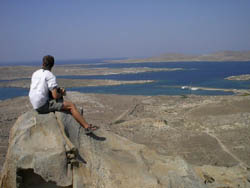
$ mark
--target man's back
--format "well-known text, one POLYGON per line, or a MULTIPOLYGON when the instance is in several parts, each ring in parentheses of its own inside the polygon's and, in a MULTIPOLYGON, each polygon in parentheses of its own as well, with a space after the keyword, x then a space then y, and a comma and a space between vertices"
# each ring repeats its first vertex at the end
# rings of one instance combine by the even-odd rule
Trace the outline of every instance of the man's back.
POLYGON ((29 95, 30 101, 34 109, 39 113, 48 113, 58 111, 67 111, 71 113, 72 115, 80 125, 84 128, 86 133, 90 133, 98 129, 99 127, 88 124, 81 114, 80 114, 75 105, 70 101, 60 100, 65 93, 65 89, 60 89, 59 92, 57 87, 56 78, 51 71, 54 65, 54 57, 50 55, 48 55, 43 57, 43 69, 38 70, 34 72, 32 76, 29 95), (49 91, 51 91, 52 99, 49 99, 49 91))
POLYGON ((42 69, 40 69, 33 73, 31 81, 30 90, 29 95, 30 101, 34 109, 37 109, 45 104, 49 99, 49 90, 53 90, 56 86, 57 88, 56 77, 50 71, 42 69))

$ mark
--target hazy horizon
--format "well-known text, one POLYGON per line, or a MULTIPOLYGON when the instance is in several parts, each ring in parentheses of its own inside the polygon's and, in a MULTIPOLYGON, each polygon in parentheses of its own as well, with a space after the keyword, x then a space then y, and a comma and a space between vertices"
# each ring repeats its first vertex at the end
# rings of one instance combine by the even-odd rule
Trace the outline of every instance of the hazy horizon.
POLYGON ((43 56, 47 54, 54 55, 57 60, 77 60, 93 58, 120 58, 147 57, 160 55, 166 53, 204 54, 227 50, 238 51, 250 51, 250 26, 249 22, 250 14, 250 1, 238 0, 223 0, 219 1, 213 0, 208 1, 192 0, 188 1, 182 0, 178 1, 166 0, 155 1, 151 0, 117 1, 113 0, 101 1, 75 1, 57 0, 51 1, 47 0, 41 1, 34 1, 28 0, 24 2, 16 1, 0 1, 0 19, 1 23, 0 38, 0 63, 7 62, 25 62, 40 61, 43 56))

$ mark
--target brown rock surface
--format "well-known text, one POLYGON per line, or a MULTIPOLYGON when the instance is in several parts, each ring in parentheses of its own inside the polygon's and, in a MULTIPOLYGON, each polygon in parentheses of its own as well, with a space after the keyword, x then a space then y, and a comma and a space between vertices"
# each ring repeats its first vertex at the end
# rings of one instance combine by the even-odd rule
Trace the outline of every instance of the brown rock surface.
POLYGON ((19 117, 11 131, 8 151, 0 182, 0 186, 5 188, 12 187, 71 187, 75 188, 92 187, 157 187, 176 188, 211 187, 226 186, 233 187, 237 186, 246 187, 250 185, 247 179, 247 170, 238 165, 232 168, 205 166, 198 166, 190 165, 179 157, 172 157, 159 154, 153 150, 144 145, 134 143, 109 131, 101 129, 94 134, 86 135, 83 130, 70 114, 66 114, 59 112, 42 115, 38 115, 35 111, 30 111, 19 117), (72 162, 72 157, 68 157, 70 152, 76 162, 72 162), (78 152, 73 152, 76 147, 78 152))
MULTIPOLYGON (((75 92, 69 92, 68 97, 75 102, 78 106, 83 108, 86 119, 90 122, 101 126, 104 130, 108 130, 128 139, 129 141, 144 145, 152 152, 156 155, 175 158, 179 156, 184 159, 190 164, 194 165, 194 170, 198 177, 205 181, 204 174, 215 179, 215 183, 207 183, 211 187, 220 187, 221 185, 235 187, 232 182, 237 183, 242 187, 247 187, 246 179, 248 174, 244 169, 250 165, 249 157, 250 153, 249 141, 250 141, 249 131, 250 117, 250 96, 244 96, 152 96, 124 96, 112 95, 82 94, 75 92), (227 185, 223 180, 227 179, 229 183, 227 185), (234 176, 234 171, 239 174, 234 176)), ((6 130, 5 123, 10 116, 7 112, 14 112, 13 116, 23 112, 28 108, 28 104, 27 98, 23 97, 15 99, 0 102, 2 117, 0 126, 0 130, 6 130), (27 104, 25 108, 20 104, 27 104), (21 112, 18 108, 22 108, 21 112)), ((1 144, 5 142, 5 146, 1 151, 6 152, 7 146, 7 137, 1 137, 1 144)), ((9 136, 6 131, 5 136, 9 136)))
POLYGON ((21 97, 17 98, 0 101, 0 171, 1 171, 4 161, 8 146, 8 142, 9 134, 11 127, 12 127, 19 116, 30 109, 31 109, 31 105, 27 98, 28 97, 21 97))
MULTIPOLYGON (((15 187, 33 187, 24 179, 33 179, 33 172, 36 176, 40 176, 47 182, 58 182, 58 186, 70 186, 73 178, 67 174, 67 159, 65 154, 66 150, 66 144, 62 136, 54 113, 43 115, 39 115, 34 111, 29 111, 18 118, 10 133, 9 143, 9 147, 2 173, 2 176, 0 185, 2 188, 15 187)), ((35 187, 36 183, 32 186, 35 187)))

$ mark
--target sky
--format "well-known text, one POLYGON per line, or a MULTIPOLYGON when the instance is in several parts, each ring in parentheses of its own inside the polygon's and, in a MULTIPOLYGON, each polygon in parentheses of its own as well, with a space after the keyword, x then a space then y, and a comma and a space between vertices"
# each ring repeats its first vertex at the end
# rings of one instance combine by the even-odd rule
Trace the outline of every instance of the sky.
POLYGON ((166 53, 202 54, 211 53, 218 51, 231 50, 241 51, 250 50, 250 0, 73 0, 27 0, 23 1, 17 0, 0 0, 0 63, 12 62, 35 61, 41 60, 44 55, 50 54, 61 60, 96 58, 146 57, 155 56, 166 53))

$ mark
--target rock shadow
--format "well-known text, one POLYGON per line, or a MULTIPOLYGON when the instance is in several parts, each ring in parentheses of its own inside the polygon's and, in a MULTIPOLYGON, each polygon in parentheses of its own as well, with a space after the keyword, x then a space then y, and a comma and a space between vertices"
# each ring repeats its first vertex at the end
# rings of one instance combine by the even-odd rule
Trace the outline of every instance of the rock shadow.
POLYGON ((17 188, 35 188, 33 187, 40 188, 45 188, 43 187, 50 188, 72 188, 72 186, 63 187, 55 185, 57 184, 53 182, 47 182, 39 175, 35 173, 33 169, 18 169, 17 172, 16 176, 16 180, 17 188))
POLYGON ((92 132, 92 133, 85 134, 88 136, 98 141, 104 141, 107 139, 105 137, 101 137, 96 135, 92 132))

